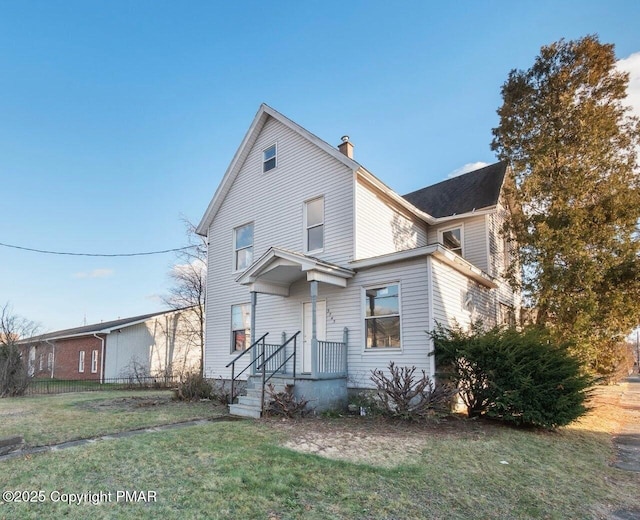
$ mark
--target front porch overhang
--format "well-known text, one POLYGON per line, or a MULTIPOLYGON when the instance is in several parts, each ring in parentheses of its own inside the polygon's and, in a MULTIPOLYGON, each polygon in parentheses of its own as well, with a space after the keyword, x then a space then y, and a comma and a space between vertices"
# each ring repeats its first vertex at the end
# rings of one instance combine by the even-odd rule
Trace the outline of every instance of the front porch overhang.
POLYGON ((355 274, 353 270, 345 268, 299 253, 272 247, 235 280, 239 283, 248 286, 251 292, 284 296, 289 296, 290 287, 294 282, 305 278, 310 282, 319 282, 340 287, 346 287, 348 279, 352 278, 355 274))

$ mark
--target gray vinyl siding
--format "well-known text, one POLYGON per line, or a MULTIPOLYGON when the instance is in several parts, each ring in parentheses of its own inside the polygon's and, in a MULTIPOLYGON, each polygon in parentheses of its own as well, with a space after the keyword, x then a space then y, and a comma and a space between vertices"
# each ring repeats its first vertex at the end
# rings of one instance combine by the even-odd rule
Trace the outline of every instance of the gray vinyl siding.
POLYGON ((504 274, 507 268, 507 263, 509 260, 509 256, 505 250, 506 247, 512 247, 505 243, 502 237, 501 231, 508 216, 508 211, 504 205, 499 203, 496 212, 491 214, 487 217, 489 229, 489 253, 491 261, 490 274, 498 279, 499 283, 498 297, 499 301, 517 310, 519 306, 518 296, 504 278, 504 274))
MULTIPOLYGON (((254 222, 253 258, 254 262, 272 246, 304 253, 303 209, 305 201, 324 195, 325 207, 324 234, 324 252, 314 252, 315 257, 341 265, 347 265, 353 255, 353 171, 334 158, 273 118, 269 118, 256 139, 212 222, 208 232, 209 247, 208 268, 205 373, 216 377, 229 373, 225 366, 231 359, 231 305, 250 302, 249 289, 234 282, 239 273, 233 273, 234 254, 233 229, 249 222, 254 222), (277 142, 277 168, 262 173, 262 150, 277 142)), ((264 330, 260 316, 271 297, 258 294, 257 332, 264 330)), ((287 322, 274 330, 293 330, 287 322)))
MULTIPOLYGON (((385 369, 391 360, 402 366, 414 366, 429 372, 431 359, 428 355, 430 345, 426 332, 429 328, 427 279, 427 262, 424 258, 391 265, 363 270, 350 280, 346 289, 319 283, 318 300, 326 302, 326 315, 316 318, 326 320, 326 341, 342 341, 344 328, 348 328, 348 386, 354 388, 371 387, 371 370, 378 368, 385 369), (364 288, 394 284, 400 285, 401 348, 366 352, 364 332, 364 288)), ((259 294, 257 298, 256 315, 256 338, 268 332, 267 343, 280 343, 283 331, 289 337, 302 329, 303 318, 302 311, 303 303, 310 301, 309 284, 303 279, 291 285, 289 297, 283 297, 259 294)), ((228 354, 230 349, 230 317, 225 320, 228 325, 226 330, 219 329, 226 340, 208 346, 209 352, 228 354)), ((209 376, 230 378, 230 370, 216 362, 207 365, 209 376)), ((302 371, 302 336, 298 338, 297 373, 302 371)), ((231 356, 224 355, 224 365, 231 356)), ((291 362, 286 370, 291 371, 291 362)), ((230 308, 225 314, 230 315, 230 308)))
MULTIPOLYGON (((162 315, 138 324, 126 327, 106 335, 105 356, 105 378, 116 378, 129 376, 134 374, 155 376, 162 375, 170 368, 176 374, 200 370, 200 349, 198 344, 193 343, 187 332, 184 320, 195 317, 194 313, 189 314, 186 310, 178 317, 174 314, 162 315)), ((85 363, 89 362, 88 358, 85 363)))
POLYGON ((456 324, 465 327, 474 321, 481 320, 489 326, 495 325, 496 315, 495 297, 493 291, 483 287, 468 278, 450 266, 445 264, 434 258, 432 263, 433 275, 433 311, 435 322, 449 328, 456 324))
POLYGON ((439 242, 439 234, 440 230, 444 230, 459 226, 463 226, 463 248, 464 258, 482 270, 488 272, 489 265, 487 257, 487 226, 485 216, 481 215, 464 219, 454 222, 450 222, 437 226, 430 227, 428 231, 428 244, 434 244, 439 242))
POLYGON ((356 259, 368 258, 427 245, 427 237, 426 224, 397 207, 382 195, 358 181, 356 185, 356 259))

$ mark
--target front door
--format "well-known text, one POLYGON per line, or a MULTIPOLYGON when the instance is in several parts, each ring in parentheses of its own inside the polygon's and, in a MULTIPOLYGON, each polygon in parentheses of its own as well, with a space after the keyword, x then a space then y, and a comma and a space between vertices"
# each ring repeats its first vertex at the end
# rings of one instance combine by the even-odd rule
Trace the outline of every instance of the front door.
MULTIPOLYGON (((312 304, 309 302, 303 304, 303 334, 302 373, 311 373, 311 349, 312 327, 312 304)), ((326 301, 317 301, 316 306, 316 339, 322 341, 326 340, 326 301)))

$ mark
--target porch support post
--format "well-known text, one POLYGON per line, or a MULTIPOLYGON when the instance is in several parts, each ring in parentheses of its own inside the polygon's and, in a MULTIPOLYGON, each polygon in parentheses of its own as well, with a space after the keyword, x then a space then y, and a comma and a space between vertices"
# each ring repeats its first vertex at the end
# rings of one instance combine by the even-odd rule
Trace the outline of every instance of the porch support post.
MULTIPOLYGON (((257 292, 251 290, 250 294, 251 300, 250 299, 251 305, 250 327, 251 341, 251 345, 258 337, 256 333, 256 316, 257 296, 257 292)), ((256 357, 256 350, 258 349, 253 349, 251 353, 251 362, 255 361, 256 357)), ((256 366, 255 362, 252 366, 251 373, 254 374, 256 373, 256 366)))
POLYGON ((312 311, 311 350, 311 375, 315 378, 318 374, 318 361, 317 328, 317 306, 318 286, 318 282, 314 280, 310 282, 311 303, 312 311))

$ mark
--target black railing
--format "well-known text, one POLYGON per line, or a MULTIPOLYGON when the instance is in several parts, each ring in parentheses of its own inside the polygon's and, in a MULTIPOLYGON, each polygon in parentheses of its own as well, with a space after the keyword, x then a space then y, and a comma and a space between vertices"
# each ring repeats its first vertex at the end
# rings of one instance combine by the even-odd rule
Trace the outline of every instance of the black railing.
POLYGON ((56 394, 76 392, 99 391, 111 390, 164 389, 174 388, 180 381, 180 376, 173 376, 145 377, 138 376, 134 377, 106 378, 102 381, 98 378, 77 380, 61 379, 33 379, 29 382, 24 395, 37 395, 56 394))
POLYGON ((255 341, 252 345, 242 352, 226 365, 226 369, 231 366, 232 370, 231 375, 231 387, 230 400, 229 404, 232 404, 235 397, 234 389, 236 380, 247 370, 258 362, 259 359, 264 358, 264 352, 265 338, 270 333, 266 332, 262 337, 255 341), (249 352, 256 353, 258 344, 262 345, 262 350, 259 355, 256 355, 248 365, 241 371, 237 374, 235 374, 235 365, 237 361, 249 352))
MULTIPOLYGON (((296 374, 296 363, 297 341, 297 336, 301 333, 298 331, 256 367, 256 370, 261 371, 262 375, 261 404, 261 413, 263 412, 264 404, 265 385, 270 379, 284 367, 289 360, 293 359, 293 371, 292 376, 295 380, 296 374), (281 351, 286 353, 286 346, 293 341, 293 352, 281 362, 281 364, 271 371, 269 376, 266 378, 266 370, 267 364, 281 352, 281 351)), ((264 344, 262 357, 264 358, 264 344)))

